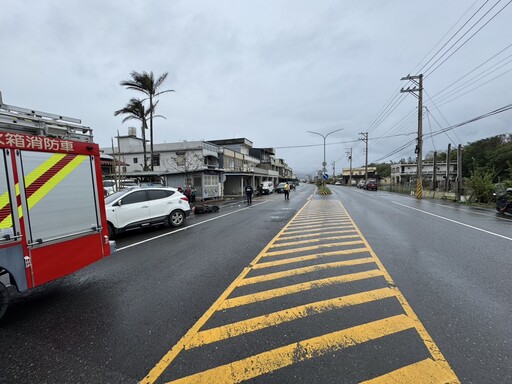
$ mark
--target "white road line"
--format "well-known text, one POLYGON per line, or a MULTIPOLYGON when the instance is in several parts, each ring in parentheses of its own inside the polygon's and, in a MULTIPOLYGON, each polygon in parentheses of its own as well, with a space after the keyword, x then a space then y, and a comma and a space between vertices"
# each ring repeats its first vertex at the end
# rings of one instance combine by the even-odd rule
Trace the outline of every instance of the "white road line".
MULTIPOLYGON (((428 203, 439 207, 452 209, 463 212, 471 212, 469 213, 487 217, 491 217, 500 220, 509 221, 511 220, 506 217, 504 217, 496 216, 496 213, 494 214, 490 213, 492 212, 487 213, 477 212, 475 210, 464 208, 460 206, 453 206, 445 204, 443 204, 432 201, 429 200, 428 203)), ((413 199, 417 200, 416 198, 413 199)))
POLYGON ((224 214, 220 215, 216 215, 215 217, 197 223, 163 234, 154 237, 135 243, 122 247, 117 249, 117 252, 121 251, 128 248, 132 247, 151 241, 183 231, 187 230, 194 227, 208 222, 222 218, 232 214, 246 210, 259 205, 264 204, 271 200, 267 200, 262 202, 246 207, 224 214))
POLYGON ((392 202, 392 203, 411 209, 431 216, 451 222, 470 228, 479 231, 495 236, 508 240, 512 241, 512 238, 505 236, 492 232, 473 226, 457 221, 448 218, 435 214, 419 209, 403 204, 393 201, 392 202))

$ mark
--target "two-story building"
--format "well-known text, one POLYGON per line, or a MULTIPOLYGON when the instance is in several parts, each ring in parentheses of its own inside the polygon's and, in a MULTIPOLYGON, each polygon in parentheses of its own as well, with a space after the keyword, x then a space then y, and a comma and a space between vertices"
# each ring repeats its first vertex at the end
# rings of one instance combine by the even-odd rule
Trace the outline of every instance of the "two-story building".
MULTIPOLYGON (((446 184, 448 181, 448 190, 451 184, 456 180, 457 172, 457 166, 456 161, 450 162, 448 173, 447 172, 447 162, 436 162, 436 179, 434 184, 434 161, 422 161, 422 179, 425 181, 430 183, 431 187, 436 188, 446 188, 446 184)), ((400 162, 402 163, 391 164, 391 184, 407 184, 417 179, 417 163, 410 163, 400 162)))
MULTIPOLYGON (((142 139, 136 137, 136 130, 129 130, 129 135, 118 137, 118 147, 103 149, 104 153, 111 155, 123 164, 123 169, 118 173, 127 178, 135 178, 142 182, 150 181, 176 187, 189 185, 195 188, 197 199, 201 200, 226 196, 243 196, 246 185, 252 185, 255 190, 264 181, 270 181, 276 184, 281 180, 293 178, 293 171, 282 159, 275 159, 275 151, 271 148, 253 148, 253 143, 245 138, 224 139, 205 141, 186 141, 175 143, 154 144, 153 155, 153 171, 144 170, 144 151, 142 139)), ((151 164, 150 155, 147 151, 146 163, 151 164)))
POLYGON ((286 173, 292 173, 291 169, 287 166, 282 159, 275 159, 275 151, 271 148, 253 148, 253 143, 249 140, 245 138, 235 138, 231 139, 209 140, 209 142, 224 148, 223 154, 221 157, 221 167, 225 173, 224 191, 225 195, 238 196, 244 194, 245 186, 250 185, 256 189, 264 181, 270 181, 275 184, 279 183, 280 169, 280 163, 282 169, 281 173, 285 174, 284 167, 286 165, 286 173))
POLYGON ((358 181, 365 180, 367 174, 368 179, 373 179, 377 178, 376 171, 376 167, 372 166, 365 167, 353 167, 352 169, 348 168, 343 168, 341 174, 344 185, 349 185, 352 179, 352 185, 357 185, 358 181))
MULTIPOLYGON (((188 185, 195 187, 197 199, 216 198, 222 196, 223 171, 219 168, 219 158, 222 148, 204 141, 186 141, 175 143, 154 144, 153 155, 153 171, 144 170, 144 152, 142 139, 137 138, 131 130, 130 135, 118 137, 118 147, 115 147, 113 153, 111 148, 102 149, 105 153, 113 156, 125 164, 121 173, 124 177, 137 179, 140 183, 149 181, 171 186, 184 188, 188 185)), ((147 163, 151 164, 151 160, 148 156, 147 163)))

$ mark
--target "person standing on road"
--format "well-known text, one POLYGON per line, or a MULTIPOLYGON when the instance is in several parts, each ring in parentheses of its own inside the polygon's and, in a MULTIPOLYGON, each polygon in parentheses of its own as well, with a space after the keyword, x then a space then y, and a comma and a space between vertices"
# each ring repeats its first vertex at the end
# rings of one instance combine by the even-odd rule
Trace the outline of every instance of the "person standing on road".
POLYGON ((289 194, 290 188, 288 183, 286 181, 284 187, 285 188, 283 188, 285 200, 289 200, 289 194))
POLYGON ((192 191, 189 185, 187 185, 184 191, 184 194, 187 198, 189 202, 191 202, 192 196, 192 191))
POLYGON ((248 184, 245 189, 245 191, 247 199, 247 203, 248 205, 252 205, 252 201, 253 189, 251 185, 249 184, 248 184))
POLYGON ((196 200, 196 191, 195 187, 191 187, 191 202, 195 202, 196 200))

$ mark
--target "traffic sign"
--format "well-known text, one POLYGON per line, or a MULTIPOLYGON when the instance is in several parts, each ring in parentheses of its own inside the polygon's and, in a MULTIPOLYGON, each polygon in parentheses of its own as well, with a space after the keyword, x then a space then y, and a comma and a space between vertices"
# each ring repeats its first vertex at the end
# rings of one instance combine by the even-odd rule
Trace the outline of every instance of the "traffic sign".
POLYGON ((323 174, 323 179, 326 180, 329 178, 328 174, 326 173, 323 174))

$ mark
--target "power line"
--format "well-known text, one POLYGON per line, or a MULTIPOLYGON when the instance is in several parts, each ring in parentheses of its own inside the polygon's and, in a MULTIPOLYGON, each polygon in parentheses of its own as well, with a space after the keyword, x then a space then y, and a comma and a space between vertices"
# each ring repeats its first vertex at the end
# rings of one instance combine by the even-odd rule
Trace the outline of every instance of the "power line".
MULTIPOLYGON (((397 89, 393 94, 381 111, 377 116, 370 124, 367 131, 371 133, 399 106, 406 96, 399 93, 397 89)), ((455 33, 432 57, 432 58, 428 60, 418 72, 419 72, 434 59, 439 52, 458 34, 485 5, 490 0, 486 0, 485 2, 455 33)), ((447 36, 450 31, 454 29, 461 19, 473 8, 477 1, 475 1, 448 31, 441 39, 418 64, 416 67, 428 56, 443 39, 447 36)))
MULTIPOLYGON (((426 92, 427 96, 446 123, 447 125, 451 125, 450 124, 444 115, 438 107, 434 100, 433 100, 425 89, 425 94, 426 92)), ((455 142, 453 140, 449 135, 447 132, 446 135, 451 142, 456 146, 455 142)), ((461 144, 462 144, 462 141, 456 132, 453 132, 461 144)), ((437 124, 438 124, 440 128, 441 126, 437 121, 431 112, 429 111, 430 112, 432 117, 437 124)))
POLYGON ((445 105, 469 93, 503 76, 512 71, 512 69, 509 69, 503 73, 491 79, 486 82, 475 87, 447 101, 443 102, 439 105, 441 106, 445 105))
MULTIPOLYGON (((426 58, 444 39, 456 26, 463 18, 474 6, 478 1, 479 0, 475 0, 473 3, 455 23, 443 36, 430 50, 420 61, 409 73, 420 73, 423 69, 435 56, 434 54, 431 59, 426 63, 424 64, 422 68, 418 69, 417 68, 426 58)), ((462 29, 464 25, 452 36, 452 38, 462 29)), ((451 39, 448 41, 436 54, 443 48, 451 39)), ((471 18, 467 21, 469 22, 471 18)), ((476 14, 479 10, 477 10, 476 14)))
MULTIPOLYGON (((512 47, 512 43, 506 47, 476 67, 472 70, 449 85, 440 91, 439 91, 432 97, 435 97, 439 95, 469 75, 474 72, 505 51, 511 47, 512 47)), ((507 58, 509 57, 511 56, 507 56, 507 58)))
POLYGON ((456 44, 481 20, 502 0, 499 0, 493 7, 480 18, 477 22, 450 47, 448 51, 447 51, 426 70, 427 74, 426 73, 425 78, 429 76, 433 73, 444 63, 450 58, 461 48, 479 32, 491 21, 507 7, 512 1, 511 0, 506 4, 502 8, 467 39, 445 59, 440 63, 429 73, 428 72, 430 68, 434 65, 456 44))
MULTIPOLYGON (((319 147, 323 147, 323 144, 310 144, 309 145, 305 145, 283 146, 274 146, 271 148, 278 149, 289 149, 298 148, 319 147)), ((415 132, 410 132, 406 133, 386 136, 377 137, 373 138, 369 138, 369 140, 374 140, 388 138, 404 136, 409 136, 413 134, 415 134, 415 132)), ((356 143, 360 141, 360 139, 356 140, 353 140, 337 142, 330 142, 325 144, 326 146, 333 145, 352 143, 356 143)))
POLYGON ((395 137, 394 134, 403 131, 413 123, 413 121, 416 121, 416 108, 415 108, 407 114, 383 134, 385 135, 381 137, 378 139, 380 140, 373 144, 375 145, 377 144, 384 139, 390 138, 391 137, 395 137))
MULTIPOLYGON (((438 135, 477 121, 496 115, 507 111, 512 109, 512 103, 489 112, 478 116, 457 124, 435 131, 431 132, 430 134, 424 135, 423 134, 424 138, 437 136, 438 135)), ((388 158, 400 152, 412 144, 415 143, 416 139, 414 139, 402 145, 398 148, 389 153, 383 157, 374 161, 378 162, 388 158)))
POLYGON ((465 125, 496 115, 507 111, 511 109, 512 109, 512 104, 509 104, 492 111, 476 117, 463 122, 458 124, 453 125, 449 127, 444 128, 438 131, 435 131, 431 134, 434 136, 438 135, 447 131, 452 130, 465 125))
POLYGON ((387 104, 381 112, 377 117, 370 125, 368 128, 368 131, 372 131, 376 129, 396 108, 401 102, 403 100, 404 96, 397 92, 387 104))
MULTIPOLYGON (((405 97, 405 95, 399 94, 399 89, 394 92, 393 93, 391 98, 390 98, 376 118, 372 121, 367 130, 369 132, 373 132, 398 106, 405 97)), ((427 57, 456 26, 460 21, 474 6, 478 0, 476 0, 457 21, 448 31, 432 48, 425 56, 416 66, 415 68, 419 66, 423 60, 427 57)), ((435 57, 460 31, 482 8, 490 0, 487 0, 468 20, 464 25, 460 27, 450 39, 440 49, 432 58, 428 60, 418 72, 420 72, 426 65, 432 61, 435 57)), ((414 70, 410 72, 414 72, 414 70)))
MULTIPOLYGON (((480 81, 496 72, 512 62, 512 59, 491 70, 495 66, 502 62, 503 60, 477 75, 465 82, 456 87, 449 92, 442 96, 437 99, 438 102, 442 102, 449 98, 454 96, 472 85, 480 81)), ((510 69, 497 76, 489 81, 492 81, 505 74, 511 71, 510 69)), ((488 83, 489 82, 484 82, 486 83, 481 84, 471 89, 474 90, 488 83)), ((508 58, 512 57, 511 55, 504 59, 504 60, 508 58)))
MULTIPOLYGON (((421 73, 426 66, 446 47, 451 40, 455 38, 455 37, 476 15, 488 2, 490 0, 486 0, 484 4, 482 4, 464 24, 460 27, 444 45, 420 68, 416 73, 421 73)), ((468 9, 469 10, 465 12, 467 13, 470 10, 468 9)), ((472 8, 474 4, 470 7, 472 8)))

